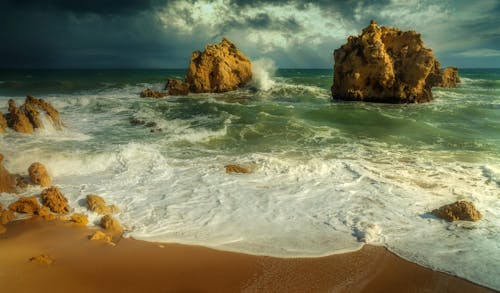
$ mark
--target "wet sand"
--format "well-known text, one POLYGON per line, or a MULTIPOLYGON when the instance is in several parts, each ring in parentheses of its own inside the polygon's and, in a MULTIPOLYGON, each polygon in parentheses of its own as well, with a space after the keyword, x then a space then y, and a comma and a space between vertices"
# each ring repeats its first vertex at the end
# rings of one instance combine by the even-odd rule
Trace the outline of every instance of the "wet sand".
POLYGON ((153 243, 130 239, 115 239, 117 245, 113 246, 100 241, 91 241, 87 239, 95 230, 57 221, 44 221, 32 219, 12 222, 7 225, 7 232, 0 235, 0 292, 495 292, 459 278, 431 270, 401 259, 384 248, 367 245, 359 251, 316 258, 278 258, 221 251, 198 246, 153 243), (48 254, 54 261, 51 265, 29 262, 30 257, 48 254))

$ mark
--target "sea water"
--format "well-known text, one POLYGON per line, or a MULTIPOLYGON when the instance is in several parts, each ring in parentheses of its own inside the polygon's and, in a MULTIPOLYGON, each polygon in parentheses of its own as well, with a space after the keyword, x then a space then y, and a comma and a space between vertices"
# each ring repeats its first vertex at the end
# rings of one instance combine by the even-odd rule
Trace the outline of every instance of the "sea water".
MULTIPOLYGON (((166 77, 183 77, 183 70, 0 70, 0 111, 7 112, 7 99, 12 98, 21 104, 28 93, 47 100, 59 110, 66 128, 59 132, 47 126, 30 136, 9 131, 0 136, 0 152, 5 155, 5 166, 12 172, 26 174, 28 166, 36 160, 45 164, 57 185, 68 198, 75 211, 88 214, 94 225, 99 217, 85 208, 85 196, 90 193, 98 194, 122 210, 116 216, 127 229, 126 236, 149 241, 173 242, 203 245, 219 249, 285 257, 313 257, 359 249, 365 243, 384 246, 402 257, 433 269, 444 271, 499 290, 500 282, 500 69, 460 69, 462 83, 455 89, 433 88, 434 101, 430 103, 403 105, 331 101, 329 89, 332 83, 332 70, 274 69, 269 59, 254 63, 255 78, 248 87, 232 92, 219 94, 192 94, 186 97, 151 99, 139 98, 139 92, 145 88, 163 89, 166 77), (485 217, 480 222, 445 222, 430 215, 433 209, 460 199, 472 201, 485 217), (227 164, 240 164, 253 168, 254 173, 228 175, 223 167, 227 164), (130 124, 132 118, 155 123, 152 127, 130 124)), ((0 203, 7 204, 15 200, 15 195, 1 194, 0 203)), ((23 194, 39 194, 41 188, 31 186, 23 194)))

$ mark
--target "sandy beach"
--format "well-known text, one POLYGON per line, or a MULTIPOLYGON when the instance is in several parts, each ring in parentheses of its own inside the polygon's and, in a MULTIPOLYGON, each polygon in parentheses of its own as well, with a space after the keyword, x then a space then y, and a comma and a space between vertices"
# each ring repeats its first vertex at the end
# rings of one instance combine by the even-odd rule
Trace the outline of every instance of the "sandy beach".
POLYGON ((4 292, 493 292, 485 288, 459 278, 425 268, 401 259, 382 247, 366 245, 361 251, 317 258, 278 258, 220 251, 198 246, 153 243, 130 239, 115 238, 116 246, 100 241, 91 241, 87 238, 96 230, 58 221, 44 221, 36 219, 9 222, 6 233, 0 235, 0 283, 4 292), (48 255, 54 260, 51 265, 29 262, 30 258, 42 254, 48 255))

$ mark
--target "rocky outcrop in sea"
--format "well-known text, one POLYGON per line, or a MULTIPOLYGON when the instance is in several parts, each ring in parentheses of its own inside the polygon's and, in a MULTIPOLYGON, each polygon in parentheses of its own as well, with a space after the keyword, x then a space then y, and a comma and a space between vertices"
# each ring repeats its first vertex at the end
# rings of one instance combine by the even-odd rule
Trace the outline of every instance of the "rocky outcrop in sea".
POLYGON ((333 99, 394 103, 413 103, 427 102, 432 100, 432 94, 431 90, 432 86, 454 87, 459 80, 457 68, 440 69, 440 64, 435 58, 431 49, 426 48, 420 34, 414 31, 402 31, 396 28, 379 27, 375 21, 371 21, 370 25, 362 30, 361 36, 349 36, 347 43, 334 51, 334 76, 332 90, 333 99))

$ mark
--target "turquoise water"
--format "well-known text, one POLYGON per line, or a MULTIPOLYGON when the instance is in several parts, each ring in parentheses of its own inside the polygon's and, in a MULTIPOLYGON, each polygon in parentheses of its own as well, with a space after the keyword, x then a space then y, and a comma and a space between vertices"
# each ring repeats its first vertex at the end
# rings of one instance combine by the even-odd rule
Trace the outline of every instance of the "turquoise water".
MULTIPOLYGON (((273 69, 265 66, 256 70, 255 80, 248 87, 234 92, 221 94, 200 94, 156 100, 139 98, 139 92, 146 87, 161 89, 166 77, 183 77, 183 70, 0 70, 0 111, 6 112, 8 97, 21 103, 27 93, 44 98, 60 110, 66 128, 61 133, 47 127, 31 136, 10 132, 0 137, 0 152, 6 156, 6 165, 10 171, 24 173, 31 162, 42 161, 77 211, 88 213, 80 201, 89 193, 100 193, 107 201, 119 205, 122 210, 117 216, 128 229, 127 235, 144 240, 199 244, 222 249, 288 257, 315 256, 357 249, 365 243, 383 245, 403 257, 426 266, 451 273, 500 290, 500 175, 500 69, 461 69, 460 74, 463 81, 456 89, 433 89, 435 100, 426 104, 402 105, 330 101, 332 70, 273 69), (429 213, 432 209, 459 199, 472 200, 485 217, 476 223, 448 223, 434 218, 429 213), (226 175, 223 166, 229 162, 251 166, 255 172, 249 175, 226 175), (130 124, 132 118, 156 123, 151 127, 130 124)), ((10 195, 2 195, 0 202, 7 203, 15 199, 10 195)), ((33 187, 25 193, 37 193, 39 189, 33 187)))

